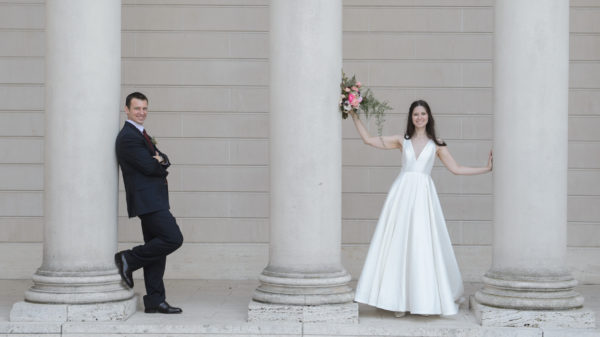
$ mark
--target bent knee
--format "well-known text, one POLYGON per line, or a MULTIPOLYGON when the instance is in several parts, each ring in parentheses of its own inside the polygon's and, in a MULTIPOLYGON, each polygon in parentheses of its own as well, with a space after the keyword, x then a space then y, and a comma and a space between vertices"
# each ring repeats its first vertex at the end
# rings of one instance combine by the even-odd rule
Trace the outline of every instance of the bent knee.
POLYGON ((184 240, 182 235, 181 232, 178 232, 178 234, 171 237, 168 241, 171 246, 173 251, 177 249, 182 246, 184 240))

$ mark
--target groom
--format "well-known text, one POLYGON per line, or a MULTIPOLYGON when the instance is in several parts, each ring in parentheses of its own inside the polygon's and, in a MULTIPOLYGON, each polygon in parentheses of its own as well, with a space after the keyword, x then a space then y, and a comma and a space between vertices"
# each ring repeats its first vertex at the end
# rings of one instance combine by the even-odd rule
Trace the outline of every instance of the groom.
POLYGON ((126 194, 127 208, 129 217, 138 216, 141 220, 142 231, 145 244, 119 252, 115 256, 115 261, 122 279, 128 287, 133 288, 132 272, 143 267, 146 292, 144 299, 145 313, 154 313, 173 314, 183 312, 180 308, 170 306, 166 301, 163 278, 166 262, 166 256, 181 246, 183 242, 183 237, 175 219, 169 211, 167 176, 167 169, 170 165, 168 157, 157 148, 154 139, 148 136, 143 125, 148 111, 148 99, 143 93, 135 92, 127 96, 125 107, 127 119, 116 140, 116 151, 118 162, 121 168, 126 194))

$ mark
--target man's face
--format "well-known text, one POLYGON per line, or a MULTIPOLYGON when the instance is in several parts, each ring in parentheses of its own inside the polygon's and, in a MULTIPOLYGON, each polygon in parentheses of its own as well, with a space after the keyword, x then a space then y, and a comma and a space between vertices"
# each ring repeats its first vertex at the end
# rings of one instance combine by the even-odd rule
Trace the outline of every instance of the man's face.
POLYGON ((125 106, 125 111, 129 120, 131 120, 141 125, 143 125, 147 115, 148 109, 148 102, 145 100, 141 100, 134 97, 130 102, 130 107, 125 106))

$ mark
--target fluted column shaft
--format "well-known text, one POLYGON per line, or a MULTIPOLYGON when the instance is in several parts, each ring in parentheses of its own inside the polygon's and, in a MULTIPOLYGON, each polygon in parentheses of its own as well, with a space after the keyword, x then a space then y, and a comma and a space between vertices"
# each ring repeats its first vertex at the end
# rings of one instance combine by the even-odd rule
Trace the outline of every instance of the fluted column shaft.
POLYGON ((117 248, 118 171, 115 156, 114 143, 119 127, 121 32, 121 2, 117 0, 51 0, 46 3, 46 41, 45 138, 44 248, 43 263, 33 277, 34 285, 24 294, 27 302, 65 304, 97 303, 130 299, 134 292, 123 287, 115 266, 113 256, 117 248))
POLYGON ((273 0, 270 9, 270 84, 271 90, 270 139, 271 206, 270 261, 260 277, 261 285, 254 294, 254 299, 261 302, 287 304, 317 304, 346 303, 352 301, 352 291, 347 285, 350 277, 341 264, 341 119, 338 110, 339 88, 342 66, 341 46, 342 20, 342 0, 313 0, 299 1, 273 0))
POLYGON ((523 309, 567 309, 581 306, 584 299, 572 290, 576 283, 565 265, 566 247, 567 204, 569 29, 569 0, 524 1, 518 0, 496 1, 495 10, 494 102, 494 159, 495 217, 492 267, 484 277, 484 289, 475 295, 480 303, 497 307, 523 309))

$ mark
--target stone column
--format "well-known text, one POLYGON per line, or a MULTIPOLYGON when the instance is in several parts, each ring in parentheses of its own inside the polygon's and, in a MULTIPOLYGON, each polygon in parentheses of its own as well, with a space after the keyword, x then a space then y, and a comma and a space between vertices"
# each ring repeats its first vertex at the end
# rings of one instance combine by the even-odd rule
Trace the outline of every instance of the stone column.
POLYGON ((88 321, 125 319, 135 311, 136 301, 132 290, 123 287, 112 257, 117 249, 118 172, 114 147, 115 138, 119 128, 121 35, 121 2, 117 0, 54 0, 46 2, 46 42, 45 137, 44 252, 42 265, 33 276, 33 285, 25 294, 25 301, 14 304, 10 317, 11 321, 88 321))
POLYGON ((301 1, 273 0, 270 6, 270 110, 270 171, 271 177, 270 262, 259 277, 261 284, 255 292, 249 308, 249 320, 333 321, 352 322, 357 321, 357 305, 353 302, 353 290, 347 285, 351 278, 341 263, 341 116, 338 110, 339 90, 342 66, 341 46, 342 28, 342 0, 305 0, 301 1))
POLYGON ((475 296, 473 307, 483 325, 516 326, 539 326, 586 327, 589 317, 580 310, 569 310, 582 307, 584 298, 573 290, 577 283, 566 268, 568 128, 569 22, 569 0, 524 1, 518 0, 503 0, 495 2, 494 108, 494 161, 495 215, 493 253, 493 265, 483 278, 484 286, 475 296))

